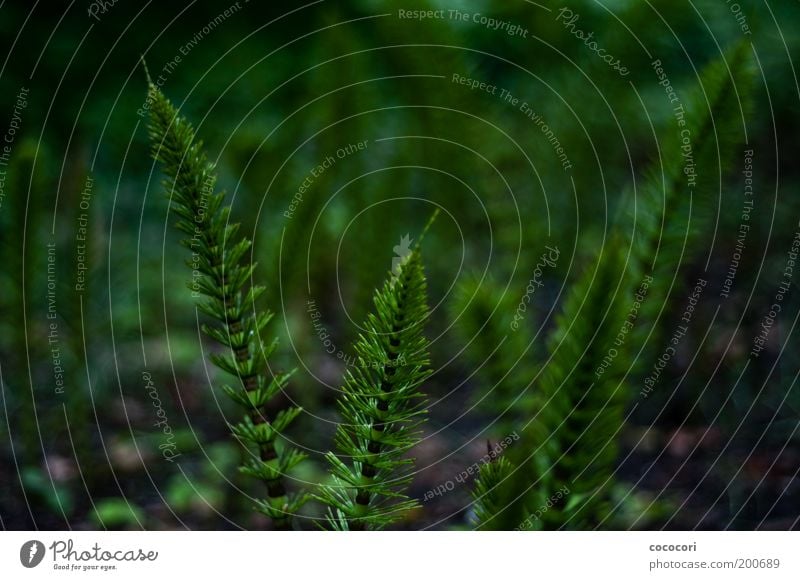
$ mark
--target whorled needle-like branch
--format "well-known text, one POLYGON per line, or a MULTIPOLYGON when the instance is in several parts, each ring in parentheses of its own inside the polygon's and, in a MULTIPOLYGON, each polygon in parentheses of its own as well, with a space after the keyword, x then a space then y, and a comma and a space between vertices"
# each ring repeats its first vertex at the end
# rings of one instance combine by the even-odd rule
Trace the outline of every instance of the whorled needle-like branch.
MULTIPOLYGON (((517 468, 501 485, 502 501, 495 503, 497 524, 508 529, 518 527, 521 521, 533 522, 535 528, 592 528, 613 516, 610 493, 614 480, 618 436, 631 393, 626 380, 636 347, 644 349, 648 327, 642 323, 656 324, 662 307, 669 297, 670 282, 680 267, 685 250, 694 247, 709 229, 711 213, 707 209, 720 185, 719 180, 741 138, 742 114, 747 112, 752 86, 752 68, 748 43, 741 43, 724 58, 712 63, 702 72, 700 85, 687 99, 687 106, 675 109, 678 127, 670 126, 662 143, 662 164, 651 168, 637 199, 636 228, 628 235, 617 236, 602 251, 595 269, 586 271, 572 286, 548 343, 550 358, 535 384, 538 410, 522 437, 525 443, 511 448, 509 458, 517 468), (551 500, 565 489, 570 499, 551 500), (639 307, 632 308, 638 296, 644 296, 639 307), (540 509, 547 502, 554 503, 545 510, 540 509)), ((658 337, 657 326, 649 333, 651 340, 658 337)))
POLYGON ((202 330, 224 348, 224 352, 210 356, 215 365, 237 379, 237 385, 222 387, 228 396, 242 407, 245 417, 231 428, 235 437, 251 448, 249 459, 240 469, 245 473, 263 481, 266 486, 266 499, 257 501, 257 508, 270 518, 277 528, 289 528, 292 516, 307 499, 308 495, 287 493, 284 474, 306 457, 302 452, 277 443, 277 439, 302 410, 292 406, 269 419, 265 409, 270 400, 284 388, 293 371, 272 373, 266 362, 276 347, 276 340, 264 346, 260 335, 273 316, 272 312, 256 309, 256 302, 266 289, 261 285, 249 285, 255 266, 244 259, 253 242, 239 233, 239 224, 230 222, 231 207, 224 205, 224 193, 216 190, 216 173, 191 125, 153 83, 149 82, 147 105, 149 109, 149 132, 153 157, 161 163, 166 179, 164 185, 171 202, 171 210, 177 217, 176 227, 186 236, 182 242, 193 254, 187 263, 193 271, 190 287, 205 298, 197 307, 215 322, 203 325, 202 330))
POLYGON ((322 487, 318 498, 329 506, 328 523, 333 530, 379 530, 400 518, 418 504, 406 495, 413 460, 406 457, 407 452, 420 441, 419 427, 424 413, 423 396, 418 387, 429 377, 429 342, 422 333, 429 314, 426 300, 426 283, 418 244, 374 296, 375 311, 368 316, 364 331, 355 344, 358 364, 346 374, 339 402, 342 420, 334 437, 340 455, 328 453, 332 482, 322 487))

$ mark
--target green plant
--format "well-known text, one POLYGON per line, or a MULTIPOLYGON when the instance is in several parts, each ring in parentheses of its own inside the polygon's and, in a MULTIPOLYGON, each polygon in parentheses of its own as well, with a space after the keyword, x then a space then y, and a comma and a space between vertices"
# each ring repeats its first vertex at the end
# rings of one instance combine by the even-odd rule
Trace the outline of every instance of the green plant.
POLYGON ((45 475, 43 468, 31 466, 22 468, 21 475, 21 481, 27 495, 34 501, 42 505, 54 514, 68 517, 73 513, 75 501, 74 494, 71 489, 65 486, 55 484, 49 474, 45 475))
MULTIPOLYGON (((571 287, 553 331, 547 341, 550 358, 535 384, 536 411, 525 431, 526 451, 533 453, 530 466, 519 458, 516 449, 510 449, 511 462, 529 469, 529 477, 521 477, 513 502, 523 497, 524 501, 508 514, 513 518, 530 518, 557 490, 565 487, 570 490, 570 502, 559 509, 549 509, 536 522, 543 527, 558 527, 570 519, 575 527, 591 526, 607 514, 606 494, 616 457, 616 442, 628 398, 621 382, 624 362, 616 361, 598 377, 597 373, 614 344, 615 337, 626 318, 630 288, 623 269, 622 253, 617 243, 610 242, 593 269, 589 268, 571 287)), ((508 527, 518 527, 518 522, 508 522, 508 527)))
POLYGON ((237 458, 232 442, 227 440, 209 445, 206 451, 208 455, 208 462, 201 465, 195 473, 188 473, 182 471, 170 477, 165 487, 164 496, 171 509, 178 513, 192 516, 196 518, 209 517, 215 513, 226 509, 226 492, 228 488, 223 485, 224 480, 221 474, 225 474, 236 468, 237 458))
POLYGON ((613 235, 601 250, 594 268, 587 269, 571 287, 547 343, 549 358, 534 384, 535 412, 521 434, 523 441, 508 452, 515 470, 497 482, 496 498, 481 518, 494 519, 493 528, 512 529, 527 521, 534 529, 593 528, 614 517, 613 492, 618 441, 626 408, 631 400, 631 370, 643 366, 635 360, 648 360, 647 340, 659 338, 655 327, 663 311, 687 248, 695 247, 708 228, 714 180, 711 168, 725 169, 742 134, 736 129, 747 109, 752 74, 747 44, 741 43, 722 61, 711 63, 701 75, 701 85, 692 96, 677 126, 668 128, 662 141, 663 163, 648 170, 646 180, 636 206, 635 227, 630 235, 613 235), (691 135, 689 149, 682 138, 691 135), (559 490, 567 492, 553 502, 559 490))
MULTIPOLYGON (((702 72, 699 85, 689 95, 683 108, 685 125, 681 125, 677 109, 683 102, 676 104, 674 119, 659 138, 661 156, 646 171, 634 203, 632 190, 628 192, 626 207, 636 209, 631 218, 635 227, 626 230, 625 243, 631 250, 629 267, 632 280, 650 274, 656 282, 650 290, 650 297, 643 305, 642 319, 648 324, 637 325, 634 342, 645 348, 658 342, 658 322, 678 279, 677 273, 686 260, 687 254, 695 250, 713 227, 713 220, 723 188, 722 178, 730 168, 738 148, 746 134, 743 124, 751 110, 754 77, 750 43, 740 42, 722 58, 711 62, 702 72)), ((650 357, 643 355, 642 360, 647 363, 650 357)))
POLYGON ((216 173, 192 127, 148 77, 149 132, 153 157, 162 164, 167 179, 164 185, 171 202, 171 209, 178 219, 175 225, 186 236, 182 244, 193 253, 187 263, 194 272, 189 287, 206 299, 197 305, 215 323, 202 325, 203 332, 225 348, 225 352, 210 356, 215 365, 237 379, 237 386, 223 386, 225 393, 243 409, 244 417, 230 429, 240 441, 255 448, 240 471, 265 482, 267 494, 266 500, 257 500, 257 508, 270 518, 279 529, 290 526, 290 519, 308 498, 308 494, 287 492, 285 474, 305 458, 305 454, 278 442, 280 435, 301 412, 300 407, 288 407, 269 419, 265 407, 285 386, 293 371, 272 373, 266 362, 277 346, 277 339, 265 345, 262 341, 262 332, 273 317, 273 313, 258 308, 257 301, 266 288, 259 285, 248 285, 256 265, 244 263, 244 258, 251 246, 251 240, 239 234, 239 225, 230 222, 231 208, 223 205, 224 193, 216 191, 216 173))
POLYGON ((474 527, 478 530, 485 530, 494 529, 496 523, 495 516, 504 506, 504 498, 501 492, 503 482, 512 475, 513 466, 505 457, 499 456, 494 460, 485 464, 480 467, 479 475, 475 482, 472 493, 474 516, 474 527))
POLYGON ((474 405, 490 414, 495 420, 492 428, 498 435, 503 436, 515 429, 531 410, 530 397, 525 395, 529 384, 536 374, 532 312, 528 312, 520 325, 515 318, 515 312, 528 305, 521 302, 519 294, 499 285, 492 276, 479 277, 473 274, 465 277, 458 285, 453 298, 448 305, 449 316, 453 321, 456 335, 463 348, 463 354, 470 367, 476 369, 475 376, 483 387, 476 392, 474 405))
MULTIPOLYGON (((26 313, 23 305, 36 299, 31 289, 39 286, 42 281, 30 274, 47 269, 33 243, 26 243, 26 227, 28 236, 39 235, 43 227, 40 221, 26 220, 26 211, 31 210, 32 216, 38 216, 36 204, 42 204, 43 193, 53 186, 43 171, 34 171, 37 158, 37 143, 25 140, 21 143, 3 184, 8 191, 21 192, 4 200, 4 210, 0 215, 0 226, 4 234, 0 240, 0 254, 8 275, 3 277, 0 289, 4 300, 3 308, 7 312, 0 323, 0 339, 7 350, 23 354, 27 348, 35 349, 35 344, 28 346, 26 313), (30 197, 28 202, 22 192, 27 192, 30 197), (12 304, 19 305, 13 309, 12 304)), ((8 427, 15 435, 10 442, 24 465, 31 468, 38 467, 41 461, 41 436, 36 416, 38 391, 38 381, 32 381, 27 385, 22 380, 29 370, 24 367, 29 361, 27 357, 19 356, 3 362, 2 370, 4 383, 14 387, 7 390, 12 399, 6 402, 12 409, 8 427)), ((38 154, 40 165, 47 167, 49 153, 43 148, 38 154)))
POLYGON ((411 478, 410 467, 414 461, 404 456, 419 440, 419 429, 424 412, 423 397, 418 388, 429 375, 429 343, 422 332, 428 317, 426 283, 418 243, 374 297, 375 312, 368 315, 365 328, 354 346, 358 361, 355 367, 347 371, 339 402, 342 421, 336 432, 335 443, 344 460, 332 452, 327 454, 333 482, 322 487, 319 499, 329 506, 328 523, 334 529, 345 530, 381 529, 418 505, 405 494, 411 478))
MULTIPOLYGON (((287 494, 283 475, 305 457, 303 453, 277 445, 277 437, 301 411, 297 406, 286 409, 269 422, 263 408, 283 388, 291 372, 270 377, 265 362, 276 346, 276 341, 263 348, 259 337, 273 314, 255 311, 254 304, 265 288, 255 285, 244 290, 256 266, 241 263, 252 242, 238 235, 238 225, 229 223, 231 207, 223 205, 224 194, 215 191, 216 175, 191 127, 159 89, 149 82, 150 136, 154 158, 162 163, 167 179, 165 186, 178 220, 175 226, 187 236, 182 244, 193 252, 188 264, 195 271, 190 287, 207 298, 198 307, 218 324, 203 326, 203 331, 229 351, 211 358, 218 367, 239 379, 239 388, 223 387, 226 393, 247 411, 243 420, 230 428, 238 439, 255 445, 259 453, 239 469, 266 482, 268 500, 259 500, 256 506, 282 528, 309 497, 305 492, 287 494)), ((403 494, 409 483, 411 460, 402 456, 419 440, 418 428, 424 411, 418 387, 428 375, 428 343, 422 332, 427 318, 426 285, 418 243, 373 299, 377 311, 367 317, 367 333, 360 336, 355 346, 359 362, 346 373, 340 406, 343 422, 337 431, 336 442, 339 451, 353 459, 350 468, 332 452, 328 454, 334 484, 323 486, 318 497, 331 508, 328 521, 336 529, 375 529, 384 527, 417 504, 403 494)))
POLYGON ((127 499, 112 497, 98 500, 90 516, 97 527, 105 529, 118 530, 127 530, 142 529, 146 520, 143 510, 138 506, 127 499))
MULTIPOLYGON (((696 173, 698 167, 724 167, 737 142, 736 125, 749 89, 749 58, 743 44, 731 52, 726 66, 714 62, 702 75, 702 86, 675 118, 691 137, 689 153, 682 132, 670 127, 663 142, 661 164, 647 172, 629 231, 617 226, 591 265, 584 268, 567 293, 546 344, 547 362, 540 367, 530 361, 534 320, 510 319, 511 299, 496 287, 464 282, 452 312, 470 309, 463 335, 478 336, 473 361, 484 359, 480 377, 498 393, 488 397, 498 409, 527 420, 520 443, 481 470, 474 490, 476 528, 513 529, 526 522, 535 528, 591 528, 614 517, 616 456, 633 370, 640 367, 627 362, 648 359, 647 342, 653 338, 687 247, 700 239, 710 218, 711 176, 696 173)), ((267 483, 267 498, 257 506, 281 528, 309 497, 306 493, 287 494, 283 475, 305 457, 302 453, 278 444, 278 436, 301 411, 296 407, 283 410, 271 422, 265 418, 265 406, 283 387, 291 373, 269 374, 266 362, 277 343, 262 347, 261 334, 272 315, 254 308, 263 286, 247 286, 256 265, 242 263, 252 243, 229 221, 231 209, 215 189, 216 176, 189 124, 151 82, 149 91, 150 131, 154 157, 163 163, 178 228, 187 236, 183 244, 192 250, 193 288, 207 298, 199 307, 217 323, 202 330, 229 351, 212 357, 218 367, 239 379, 240 385, 224 391, 247 411, 242 421, 230 427, 237 438, 256 447, 258 453, 241 470, 267 483)), ((422 331, 429 314, 419 241, 374 297, 375 311, 367 317, 366 328, 355 343, 356 364, 346 372, 339 403, 342 421, 335 434, 336 451, 327 453, 331 479, 314 496, 329 508, 326 517, 329 528, 344 530, 381 529, 400 519, 418 504, 408 494, 413 462, 407 453, 418 443, 425 418, 420 386, 429 375, 429 344, 422 331)))

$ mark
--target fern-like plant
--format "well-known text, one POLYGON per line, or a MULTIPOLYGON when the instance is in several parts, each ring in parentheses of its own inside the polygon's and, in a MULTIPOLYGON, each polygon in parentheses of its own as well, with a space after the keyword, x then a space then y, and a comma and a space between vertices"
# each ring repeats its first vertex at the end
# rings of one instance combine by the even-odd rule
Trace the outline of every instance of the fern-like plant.
POLYGON ((629 397, 621 381, 625 367, 624 361, 616 361, 598 376, 598 371, 614 345, 615 338, 626 319, 632 296, 623 268, 622 252, 617 242, 612 240, 604 249, 594 268, 589 268, 570 288, 553 332, 548 338, 549 361, 535 384, 538 406, 526 430, 527 452, 532 452, 532 464, 526 464, 514 448, 509 451, 512 463, 527 467, 527 477, 516 474, 512 480, 518 483, 512 502, 517 508, 509 514, 520 520, 507 522, 514 529, 540 509, 557 490, 567 488, 570 493, 570 505, 556 506, 536 521, 536 527, 555 528, 567 523, 576 528, 593 526, 607 515, 607 496, 617 452, 616 443, 629 397))
MULTIPOLYGON (((650 274, 657 283, 650 289, 651 297, 643 303, 641 317, 644 324, 637 325, 631 344, 641 345, 643 356, 638 357, 640 364, 648 365, 653 354, 649 345, 658 345, 658 322, 678 279, 676 275, 685 255, 700 245, 714 227, 713 219, 721 191, 721 178, 729 168, 745 133, 743 124, 752 107, 754 72, 750 43, 740 42, 722 58, 712 62, 702 71, 700 86, 690 93, 685 103, 685 126, 675 126, 679 121, 676 115, 660 141, 663 163, 652 163, 637 193, 635 225, 624 241, 631 247, 630 271, 633 278, 650 274)), ((631 198, 628 207, 634 207, 631 198)))
POLYGON ((328 452, 332 483, 322 486, 319 499, 329 506, 327 521, 333 530, 376 530, 394 522, 418 504, 405 494, 411 478, 412 460, 404 456, 420 440, 419 428, 424 414, 423 397, 419 387, 429 375, 429 342, 422 332, 428 317, 426 282, 418 243, 374 296, 375 312, 368 315, 364 331, 354 345, 358 363, 347 371, 339 402, 342 421, 337 429, 335 440, 340 456, 328 452))
POLYGON ((513 473, 497 482, 496 498, 484 509, 483 525, 503 529, 593 528, 612 517, 611 491, 613 486, 619 434, 632 389, 627 380, 634 358, 644 359, 646 341, 659 335, 641 331, 643 320, 655 327, 687 248, 695 247, 708 228, 711 212, 695 210, 707 206, 717 192, 713 191, 714 178, 725 168, 743 132, 737 130, 751 89, 751 66, 746 43, 738 45, 724 61, 712 63, 701 75, 701 86, 691 95, 679 130, 669 126, 662 148, 663 164, 650 169, 637 205, 635 234, 616 236, 602 249, 595 268, 588 268, 572 286, 548 343, 549 358, 533 386, 538 403, 520 443, 508 451, 513 473), (691 150, 687 148, 682 136, 691 135, 691 150))
POLYGON ((165 189, 171 201, 171 209, 177 217, 176 226, 185 236, 181 243, 193 253, 187 263, 193 271, 190 287, 205 298, 197 307, 215 322, 202 325, 203 332, 225 348, 222 353, 210 355, 214 364, 237 380, 235 385, 222 387, 226 394, 242 408, 244 417, 231 428, 234 435, 249 448, 249 457, 240 468, 242 472, 263 481, 266 486, 266 499, 256 500, 256 507, 273 521, 277 529, 291 526, 291 518, 308 498, 306 493, 288 493, 284 475, 305 458, 304 454, 279 442, 280 435, 301 412, 299 407, 286 408, 270 419, 265 407, 285 386, 292 372, 271 373, 266 362, 276 347, 276 339, 266 345, 262 343, 261 334, 274 315, 255 306, 265 287, 249 284, 256 265, 244 261, 252 241, 239 233, 239 224, 230 222, 231 207, 223 204, 225 193, 216 190, 216 173, 192 127, 148 77, 149 134, 154 158, 161 163, 166 176, 165 189))
POLYGON ((477 369, 474 377, 484 385, 477 393, 475 404, 495 418, 493 429, 498 436, 504 436, 516 429, 525 416, 529 406, 522 395, 537 371, 532 363, 536 359, 532 356, 535 321, 529 312, 526 324, 517 325, 514 316, 520 305, 525 306, 521 301, 518 293, 503 289, 492 276, 469 275, 460 281, 448 306, 449 314, 454 323, 455 334, 463 346, 463 355, 470 367, 477 369))
POLYGON ((495 516, 505 507, 504 498, 502 493, 504 481, 513 475, 513 465, 502 455, 481 466, 472 493, 474 517, 474 527, 478 530, 488 530, 495 529, 497 521, 495 516))

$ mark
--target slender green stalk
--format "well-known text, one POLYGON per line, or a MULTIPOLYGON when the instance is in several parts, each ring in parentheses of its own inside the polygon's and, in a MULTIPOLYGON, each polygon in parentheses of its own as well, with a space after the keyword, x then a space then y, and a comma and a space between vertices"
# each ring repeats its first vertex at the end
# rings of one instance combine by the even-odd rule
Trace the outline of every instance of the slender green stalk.
POLYGON ((501 492, 503 484, 507 477, 512 477, 513 469, 512 465, 505 457, 501 456, 481 466, 472 492, 474 515, 475 519, 474 526, 476 530, 492 530, 497 529, 495 516, 504 506, 504 498, 501 492))
POLYGON ((509 450, 509 459, 518 469, 500 485, 502 501, 494 503, 498 525, 508 530, 528 523, 527 528, 591 528, 611 517, 610 493, 614 480, 619 433, 631 392, 627 383, 632 358, 651 359, 643 353, 648 338, 641 323, 653 324, 649 339, 657 338, 659 315, 669 297, 672 281, 687 249, 694 249, 710 227, 710 202, 722 171, 727 165, 742 134, 738 129, 747 110, 752 77, 747 44, 742 43, 730 52, 726 60, 712 63, 701 75, 701 86, 688 98, 686 107, 675 105, 675 122, 662 141, 663 174, 651 167, 637 203, 635 234, 617 237, 603 249, 596 268, 588 270, 573 284, 548 345, 549 358, 536 383, 537 410, 519 445, 509 450))
POLYGON ((277 346, 277 339, 266 345, 262 345, 261 334, 273 316, 272 312, 257 309, 254 305, 265 289, 262 285, 248 285, 256 265, 244 263, 243 258, 253 243, 239 232, 239 224, 230 223, 231 206, 223 206, 224 193, 215 191, 216 174, 192 128, 157 87, 150 81, 148 96, 150 115, 149 131, 153 157, 162 164, 166 178, 165 187, 171 201, 171 209, 177 217, 176 227, 186 236, 182 242, 193 254, 187 263, 193 271, 190 289, 206 298, 197 306, 216 323, 202 326, 203 332, 225 348, 225 352, 210 356, 216 366, 238 379, 238 385, 222 387, 230 398, 241 406, 245 414, 240 422, 231 426, 233 434, 243 443, 252 445, 255 450, 240 470, 266 483, 267 500, 257 500, 257 508, 271 519, 277 528, 289 527, 291 518, 307 499, 307 495, 287 493, 284 474, 306 457, 302 452, 277 444, 277 439, 302 410, 296 406, 280 411, 273 419, 268 418, 266 408, 271 399, 281 391, 294 371, 271 373, 266 362, 277 346))
POLYGON ((380 529, 400 518, 418 504, 406 495, 413 460, 404 456, 420 440, 419 428, 424 413, 423 400, 419 387, 429 375, 429 342, 422 333, 428 317, 425 278, 418 244, 374 296, 375 311, 366 318, 365 329, 354 346, 359 363, 346 374, 339 403, 342 420, 334 440, 343 459, 332 453, 327 454, 333 483, 322 487, 319 499, 330 507, 327 520, 331 528, 342 530, 380 529))

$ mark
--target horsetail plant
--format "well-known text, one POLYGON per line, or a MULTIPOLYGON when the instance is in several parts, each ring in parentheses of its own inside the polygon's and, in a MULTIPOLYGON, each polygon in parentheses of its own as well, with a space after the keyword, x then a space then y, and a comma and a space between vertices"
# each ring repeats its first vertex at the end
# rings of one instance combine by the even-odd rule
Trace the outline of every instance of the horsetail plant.
POLYGON ((456 335, 463 345, 463 354, 470 367, 476 368, 475 377, 485 386, 477 392, 475 404, 490 413, 494 417, 493 430, 505 434, 516 428, 525 417, 530 408, 529 397, 522 397, 536 372, 533 362, 534 320, 520 326, 513 315, 518 305, 511 301, 516 299, 491 276, 480 276, 472 273, 459 282, 448 309, 456 335))
POLYGON ((639 192, 636 208, 635 226, 626 240, 633 250, 630 262, 633 276, 641 277, 649 273, 660 282, 651 288, 651 298, 643 304, 642 319, 648 323, 637 326, 632 344, 640 344, 647 355, 638 357, 641 363, 648 365, 653 355, 647 345, 658 344, 657 322, 673 288, 668 282, 675 277, 685 252, 698 245, 708 232, 714 228, 713 220, 720 179, 729 168, 744 135, 743 123, 752 106, 752 92, 754 81, 754 70, 748 42, 740 42, 722 58, 712 62, 702 72, 700 86, 689 95, 686 104, 686 134, 675 130, 669 131, 662 140, 663 158, 663 172, 657 172, 658 166, 651 167, 639 192), (687 145, 681 135, 690 135, 691 143, 687 145))
MULTIPOLYGON (((508 312, 494 312, 509 301, 493 286, 483 291, 468 281, 454 312, 470 309, 468 335, 476 337, 480 352, 490 352, 493 344, 504 346, 481 362, 482 378, 498 389, 493 401, 514 420, 523 413, 522 441, 505 456, 481 467, 473 494, 476 529, 545 528, 593 528, 614 517, 612 501, 619 434, 630 399, 630 376, 649 355, 648 344, 659 338, 656 325, 663 312, 687 246, 695 245, 708 228, 712 178, 707 168, 724 168, 739 140, 738 125, 752 84, 746 45, 741 43, 726 62, 713 63, 702 73, 700 86, 676 119, 691 137, 688 152, 681 132, 670 126, 663 141, 663 163, 648 171, 636 204, 631 233, 614 234, 596 257, 595 266, 584 269, 567 294, 547 343, 547 364, 513 369, 532 345, 531 328, 508 326, 508 312)), ((285 528, 310 495, 287 493, 284 475, 306 456, 277 442, 280 435, 302 410, 292 406, 268 420, 265 407, 287 382, 292 373, 272 373, 266 363, 277 344, 262 345, 261 335, 273 314, 254 308, 265 287, 249 283, 256 265, 243 262, 252 242, 230 220, 231 207, 224 205, 224 193, 216 191, 216 174, 191 126, 152 82, 148 83, 149 132, 155 159, 163 165, 177 228, 187 236, 182 243, 193 252, 193 288, 206 298, 197 306, 216 323, 203 325, 203 331, 227 350, 210 358, 219 368, 238 379, 237 387, 222 387, 229 397, 244 409, 244 418, 230 428, 237 439, 255 450, 240 470, 266 483, 267 497, 256 505, 279 528, 285 528)), ((429 376, 429 343, 422 332, 429 316, 421 251, 423 235, 374 296, 374 308, 355 344, 356 364, 346 372, 338 404, 342 420, 335 433, 336 453, 327 453, 331 480, 314 496, 327 506, 326 525, 335 530, 379 530, 397 521, 419 504, 408 495, 413 463, 407 453, 419 442, 426 409, 420 387, 429 376)))
POLYGON ((559 489, 570 489, 570 503, 555 506, 535 521, 536 527, 554 529, 566 524, 573 528, 591 527, 608 514, 608 493, 617 453, 616 443, 629 397, 621 383, 624 367, 620 360, 606 368, 601 366, 628 314, 630 287, 623 269, 623 254, 615 239, 606 246, 595 267, 589 268, 571 287, 553 332, 548 338, 549 360, 536 382, 536 413, 525 430, 528 446, 524 452, 533 454, 528 460, 521 458, 514 448, 509 451, 510 462, 523 468, 506 481, 515 483, 508 517, 517 519, 506 522, 505 529, 520 527, 521 519, 527 519, 559 489))
MULTIPOLYGON (((613 486, 619 434, 630 399, 629 375, 642 366, 641 360, 652 358, 646 343, 658 338, 655 325, 670 296, 671 281, 678 273, 686 248, 694 246, 709 229, 713 179, 709 170, 718 167, 721 176, 743 134, 737 128, 746 112, 752 87, 752 73, 747 44, 741 43, 723 60, 711 63, 702 73, 700 86, 690 97, 682 126, 691 137, 688 151, 678 132, 671 126, 663 141, 663 174, 656 166, 648 170, 642 195, 637 199, 635 228, 630 235, 615 236, 601 252, 596 268, 585 271, 572 286, 548 343, 549 359, 534 384, 536 409, 522 435, 523 441, 508 453, 513 470, 497 483, 499 499, 485 505, 497 529, 519 528, 521 517, 534 529, 595 528, 614 515, 610 497, 613 486), (541 510, 546 501, 558 496, 557 490, 567 490, 568 496, 541 510), (607 363, 612 347, 617 355, 607 363), (619 343, 620 333, 631 336, 619 343), (649 334, 642 323, 652 324, 649 334), (631 361, 628 369, 622 361, 631 361)), ((496 479, 492 473, 481 474, 484 479, 496 479)))
POLYGON ((399 519, 419 504, 405 495, 411 479, 412 460, 404 456, 420 439, 419 429, 425 412, 419 387, 429 376, 429 342, 422 332, 428 316, 426 281, 420 251, 421 238, 374 296, 375 312, 368 315, 365 326, 354 346, 358 363, 347 371, 338 403, 342 419, 335 436, 335 443, 343 459, 331 452, 327 454, 332 483, 322 486, 319 498, 328 507, 327 524, 334 530, 378 530, 399 519))
POLYGON ((295 406, 282 410, 271 420, 267 415, 265 407, 283 389, 293 372, 271 372, 266 362, 277 346, 277 338, 265 346, 260 335, 274 315, 270 311, 257 309, 256 302, 266 289, 259 285, 248 285, 256 265, 244 263, 243 259, 253 242, 239 233, 239 224, 230 222, 231 207, 223 204, 225 194, 216 190, 216 173, 191 125, 152 82, 148 76, 149 135, 154 159, 161 163, 166 177, 164 185, 177 221, 175 226, 186 236, 181 243, 192 252, 192 259, 186 261, 194 273, 189 286, 205 298, 197 307, 215 322, 202 325, 203 332, 226 349, 222 354, 212 354, 210 358, 217 367, 236 378, 236 386, 222 386, 224 392, 243 409, 244 417, 230 428, 234 436, 248 448, 249 457, 240 468, 243 473, 263 481, 266 487, 266 499, 256 499, 256 508, 270 518, 277 529, 291 528, 291 518, 310 496, 304 493, 288 493, 284 475, 306 457, 301 451, 277 443, 279 436, 300 413, 302 409, 295 406))
POLYGON ((513 474, 513 466, 504 456, 500 456, 481 466, 472 492, 474 517, 474 529, 479 530, 490 530, 497 529, 495 516, 504 506, 504 498, 501 492, 503 482, 513 474))

